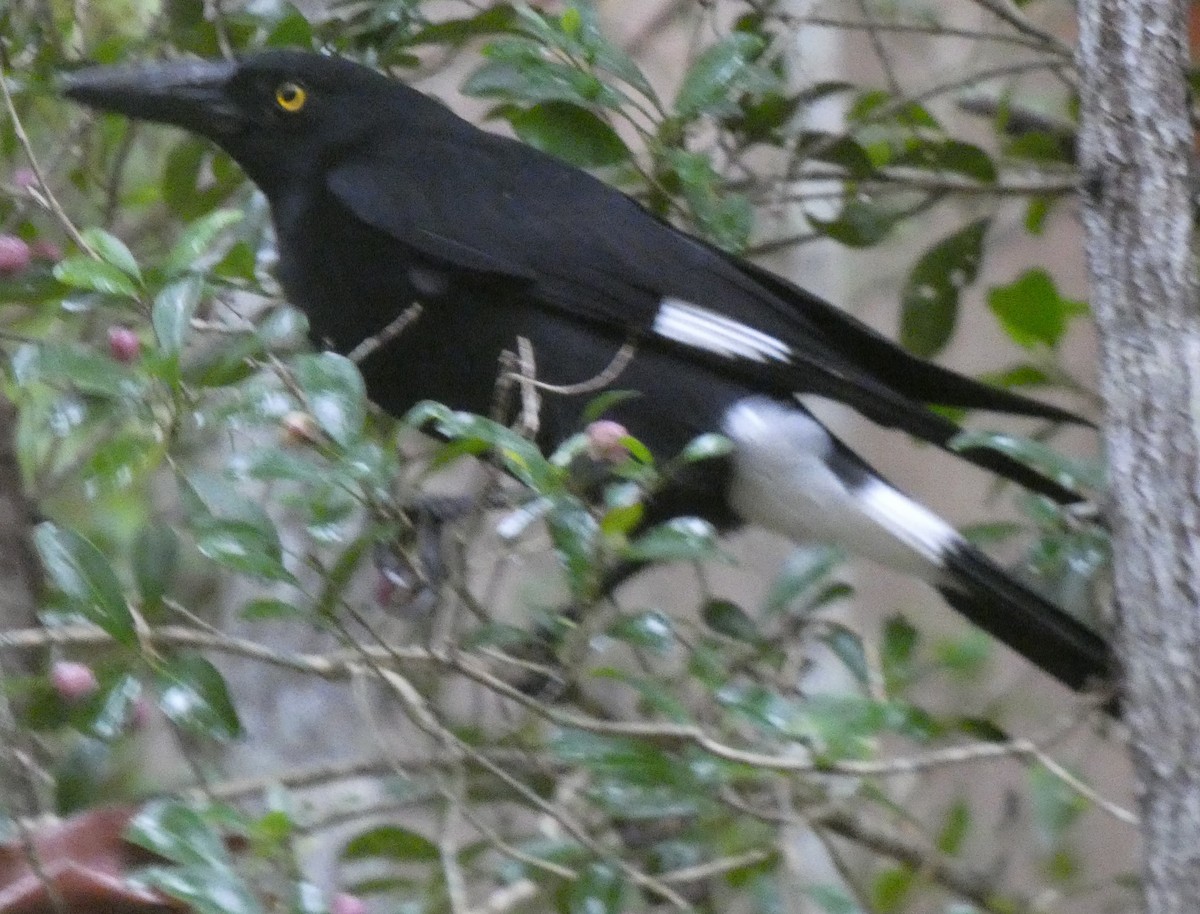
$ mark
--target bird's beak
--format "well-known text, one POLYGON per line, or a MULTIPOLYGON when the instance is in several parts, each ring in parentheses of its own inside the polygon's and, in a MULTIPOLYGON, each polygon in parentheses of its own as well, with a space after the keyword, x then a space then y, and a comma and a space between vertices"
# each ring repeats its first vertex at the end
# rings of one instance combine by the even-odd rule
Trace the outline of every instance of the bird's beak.
POLYGON ((244 116, 227 89, 237 68, 236 62, 187 60, 122 67, 93 67, 65 75, 61 79, 62 90, 67 97, 91 107, 140 119, 178 126, 218 140, 238 130, 244 124, 244 116))

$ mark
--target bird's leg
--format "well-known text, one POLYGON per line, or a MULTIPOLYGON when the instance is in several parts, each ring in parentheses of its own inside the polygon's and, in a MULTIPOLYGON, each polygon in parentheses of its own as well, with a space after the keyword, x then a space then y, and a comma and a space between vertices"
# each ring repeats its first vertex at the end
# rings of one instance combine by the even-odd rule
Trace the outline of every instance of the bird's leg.
POLYGON ((447 575, 444 532, 447 524, 465 517, 478 507, 478 499, 473 495, 423 496, 405 509, 410 525, 402 534, 399 542, 378 543, 375 549, 374 562, 380 576, 379 602, 406 618, 412 619, 424 616, 432 610, 447 575))

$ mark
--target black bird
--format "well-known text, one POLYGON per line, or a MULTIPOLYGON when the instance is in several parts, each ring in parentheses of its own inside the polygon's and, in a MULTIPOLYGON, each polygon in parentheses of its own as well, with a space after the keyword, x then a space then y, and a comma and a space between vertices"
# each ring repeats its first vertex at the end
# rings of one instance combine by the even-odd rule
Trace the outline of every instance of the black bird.
MULTIPOLYGON (((279 243, 279 274, 288 297, 308 314, 314 339, 344 354, 388 326, 416 300, 424 306, 418 320, 360 364, 372 399, 395 414, 426 398, 483 414, 492 406, 500 354, 523 337, 532 344, 539 380, 564 386, 595 377, 630 343, 636 353, 612 384, 642 394, 616 405, 610 414, 658 454, 673 455, 699 433, 721 431, 735 444, 729 457, 699 464, 655 500, 649 519, 692 513, 726 528, 751 522, 794 539, 820 538, 931 582, 962 614, 1077 690, 1109 675, 1109 648, 1090 628, 1011 578, 934 514, 892 487, 797 402, 796 393, 814 393, 845 402, 869 419, 945 448, 960 428, 928 407, 929 403, 1078 422, 1070 413, 988 386, 914 357, 843 312, 787 281, 672 227, 599 179, 514 140, 482 131, 420 92, 349 60, 295 51, 269 51, 233 61, 192 61, 82 70, 66 78, 65 94, 92 107, 177 126, 210 138, 234 158, 269 199, 279 243)), ((962 452, 964 458, 1062 502, 1075 494, 992 449, 962 452)), ((589 394, 543 397, 540 428, 547 444, 573 433, 589 394)))

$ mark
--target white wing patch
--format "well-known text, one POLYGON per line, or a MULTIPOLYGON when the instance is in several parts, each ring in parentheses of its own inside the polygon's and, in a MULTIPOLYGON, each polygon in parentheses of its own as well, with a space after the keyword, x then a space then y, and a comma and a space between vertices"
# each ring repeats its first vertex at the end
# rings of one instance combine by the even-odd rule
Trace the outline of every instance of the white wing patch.
POLYGON ((765 398, 751 397, 737 402, 726 414, 722 430, 734 441, 733 471, 728 498, 733 508, 746 521, 782 534, 795 541, 816 540, 839 545, 875 561, 936 584, 942 582, 945 553, 963 542, 954 529, 939 517, 879 479, 866 479, 861 485, 848 486, 828 464, 835 448, 832 437, 816 420, 799 410, 765 398))
POLYGON ((792 356, 792 349, 779 339, 740 322, 680 299, 664 298, 661 303, 652 328, 654 333, 677 342, 731 358, 743 358, 762 363, 770 361, 789 362, 792 356))

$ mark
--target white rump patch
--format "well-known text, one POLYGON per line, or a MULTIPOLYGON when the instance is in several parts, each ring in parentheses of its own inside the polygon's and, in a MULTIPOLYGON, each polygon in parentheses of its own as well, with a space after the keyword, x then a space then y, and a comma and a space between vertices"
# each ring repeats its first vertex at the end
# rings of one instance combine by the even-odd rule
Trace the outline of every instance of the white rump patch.
POLYGON ((652 328, 654 333, 677 342, 728 357, 739 357, 758 362, 776 361, 787 362, 791 360, 792 350, 786 343, 757 329, 707 309, 679 299, 663 298, 652 328))
POLYGON ((927 509, 879 479, 873 477, 851 487, 828 465, 835 452, 835 442, 819 422, 803 411, 766 398, 751 397, 737 402, 726 414, 723 431, 735 444, 729 499, 732 507, 743 519, 797 541, 814 540, 840 546, 879 563, 935 583, 940 581, 945 552, 962 540, 951 526, 927 509))

